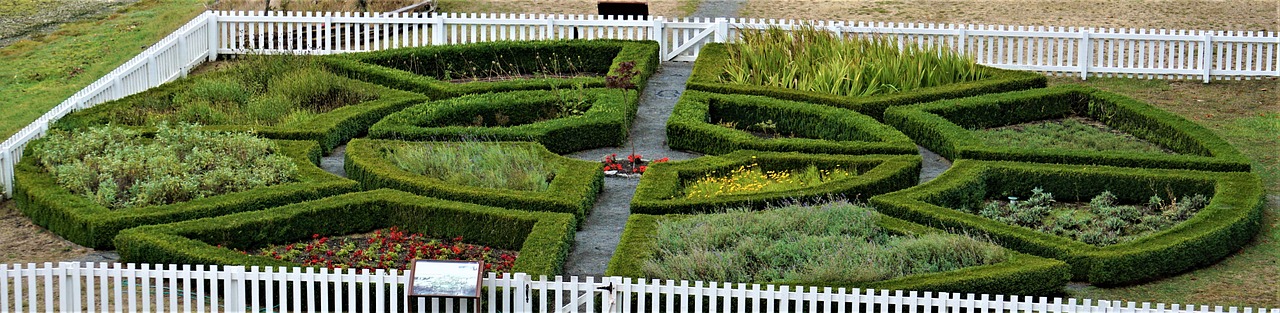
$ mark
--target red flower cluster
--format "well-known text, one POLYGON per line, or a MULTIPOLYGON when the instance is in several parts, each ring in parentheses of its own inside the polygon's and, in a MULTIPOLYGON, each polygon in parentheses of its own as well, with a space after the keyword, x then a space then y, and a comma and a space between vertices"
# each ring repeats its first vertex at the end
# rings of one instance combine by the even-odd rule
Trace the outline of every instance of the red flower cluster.
POLYGON ((352 238, 330 238, 315 234, 310 242, 268 247, 254 254, 298 263, 308 266, 321 266, 329 268, 349 268, 406 269, 414 259, 456 260, 483 260, 486 271, 509 272, 518 256, 518 252, 493 249, 489 247, 463 243, 463 237, 458 237, 447 240, 430 239, 421 234, 406 234, 403 230, 393 227, 386 230, 375 231, 372 236, 352 238))
POLYGON ((649 164, 666 162, 670 159, 665 157, 660 159, 649 161, 643 160, 641 155, 635 154, 628 155, 625 162, 617 159, 617 154, 610 154, 604 158, 604 171, 617 171, 618 173, 629 174, 637 174, 645 172, 649 164))

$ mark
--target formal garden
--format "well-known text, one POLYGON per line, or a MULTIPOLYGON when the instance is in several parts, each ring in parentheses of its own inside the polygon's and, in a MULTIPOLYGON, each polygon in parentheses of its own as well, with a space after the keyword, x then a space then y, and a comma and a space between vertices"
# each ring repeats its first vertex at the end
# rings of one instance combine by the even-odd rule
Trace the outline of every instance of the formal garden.
POLYGON ((78 245, 119 252, 121 262, 402 269, 413 259, 484 260, 489 271, 560 275, 609 172, 640 173, 622 237, 604 275, 640 278, 1031 295, 1061 295, 1070 281, 1108 287, 1141 284, 1213 265, 1248 245, 1262 228, 1266 190, 1249 157, 1202 125, 1124 94, 1081 85, 1049 85, 1046 75, 987 67, 947 50, 902 46, 889 37, 841 37, 814 27, 789 33, 774 29, 744 33, 741 43, 705 45, 666 126, 668 146, 704 156, 682 161, 606 155, 591 161, 567 157, 574 152, 625 145, 630 138, 641 93, 660 64, 657 42, 613 40, 506 42, 421 47, 325 56, 244 56, 210 65, 202 73, 69 115, 56 123, 47 137, 29 144, 15 175, 14 198, 18 209, 35 223, 78 245), (954 162, 940 177, 921 183, 923 158, 917 145, 954 162), (345 146, 342 176, 321 169, 320 157, 345 146))

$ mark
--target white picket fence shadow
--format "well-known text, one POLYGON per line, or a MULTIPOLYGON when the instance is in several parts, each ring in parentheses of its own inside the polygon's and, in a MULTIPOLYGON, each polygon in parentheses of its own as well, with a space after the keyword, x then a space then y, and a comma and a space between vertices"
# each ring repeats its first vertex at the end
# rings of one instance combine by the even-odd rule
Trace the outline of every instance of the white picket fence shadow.
POLYGON ((492 272, 483 281, 482 300, 478 308, 470 300, 409 298, 408 272, 352 270, 348 271, 305 268, 260 268, 202 266, 64 262, 57 264, 0 265, 0 312, 333 312, 663 312, 878 312, 901 313, 930 312, 987 313, 1043 312, 1048 313, 1100 312, 1115 313, 1280 313, 1280 309, 1249 308, 1136 302, 997 295, 781 286, 768 285, 646 280, 615 277, 532 277, 519 273, 498 276, 492 272))

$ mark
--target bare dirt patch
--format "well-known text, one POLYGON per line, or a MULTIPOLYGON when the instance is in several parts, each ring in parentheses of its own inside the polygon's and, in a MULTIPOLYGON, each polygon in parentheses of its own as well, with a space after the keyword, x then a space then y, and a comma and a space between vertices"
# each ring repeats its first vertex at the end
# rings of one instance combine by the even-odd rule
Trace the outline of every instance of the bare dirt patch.
POLYGON ((10 0, 0 2, 0 47, 6 46, 21 39, 34 35, 51 31, 63 23, 72 22, 82 20, 96 19, 99 15, 112 12, 138 0, 10 0))
POLYGON ((15 203, 11 200, 0 202, 0 264, 13 263, 34 263, 63 261, 82 257, 93 250, 74 244, 32 223, 32 221, 17 210, 15 203))
POLYGON ((1197 29, 1249 31, 1280 31, 1280 0, 1244 0, 1210 1, 1194 0, 1084 1, 1034 0, 945 0, 750 0, 738 15, 745 17, 852 21, 949 23, 1040 26, 1130 28, 1197 29))

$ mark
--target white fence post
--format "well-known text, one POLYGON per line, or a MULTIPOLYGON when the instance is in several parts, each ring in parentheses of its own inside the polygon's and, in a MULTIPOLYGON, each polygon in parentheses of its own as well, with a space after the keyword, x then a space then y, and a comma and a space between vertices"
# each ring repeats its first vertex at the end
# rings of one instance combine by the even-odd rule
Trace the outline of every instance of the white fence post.
POLYGON ((1078 54, 1078 59, 1080 70, 1081 80, 1087 80, 1089 68, 1092 58, 1092 49, 1090 35, 1090 29, 1081 29, 1081 35, 1080 50, 1078 54))
POLYGON ((161 82, 162 78, 160 76, 158 65, 156 61, 155 55, 155 51, 148 51, 146 60, 148 89, 149 87, 158 86, 161 82))
POLYGON ((729 30, 728 19, 721 17, 715 19, 715 27, 716 27, 714 39, 716 43, 723 43, 727 42, 728 34, 729 30))
POLYGON ((668 45, 665 39, 665 29, 664 27, 666 23, 665 18, 661 16, 657 16, 653 21, 653 27, 649 30, 651 31, 650 38, 658 42, 659 44, 659 54, 664 56, 667 51, 668 45))
POLYGON ((1211 48, 1213 35, 1211 31, 1202 31, 1203 41, 1200 51, 1201 61, 1201 65, 1203 72, 1203 83, 1209 83, 1211 77, 1213 65, 1212 58, 1212 50, 1211 48))
POLYGON ((224 301, 223 308, 224 312, 242 313, 246 311, 246 305, 244 280, 246 278, 244 266, 222 266, 223 274, 218 276, 224 286, 224 301))
MULTIPOLYGON (((76 270, 79 264, 75 262, 60 262, 56 268, 49 268, 52 274, 58 277, 58 285, 59 312, 80 312, 80 306, 78 302, 79 296, 79 279, 79 274, 76 270)), ((51 285, 44 288, 53 288, 51 285)))
POLYGON ((436 20, 432 27, 432 45, 442 45, 446 44, 446 28, 445 15, 438 12, 433 13, 436 20))
POLYGON ((332 39, 333 35, 332 31, 333 27, 333 23, 332 12, 325 12, 324 15, 324 19, 323 23, 321 27, 322 33, 322 43, 321 54, 327 55, 331 53, 333 41, 332 39))
POLYGON ((208 42, 208 52, 207 61, 211 62, 216 61, 219 48, 219 36, 220 32, 217 14, 211 11, 206 11, 207 25, 206 27, 208 36, 207 38, 208 42))

